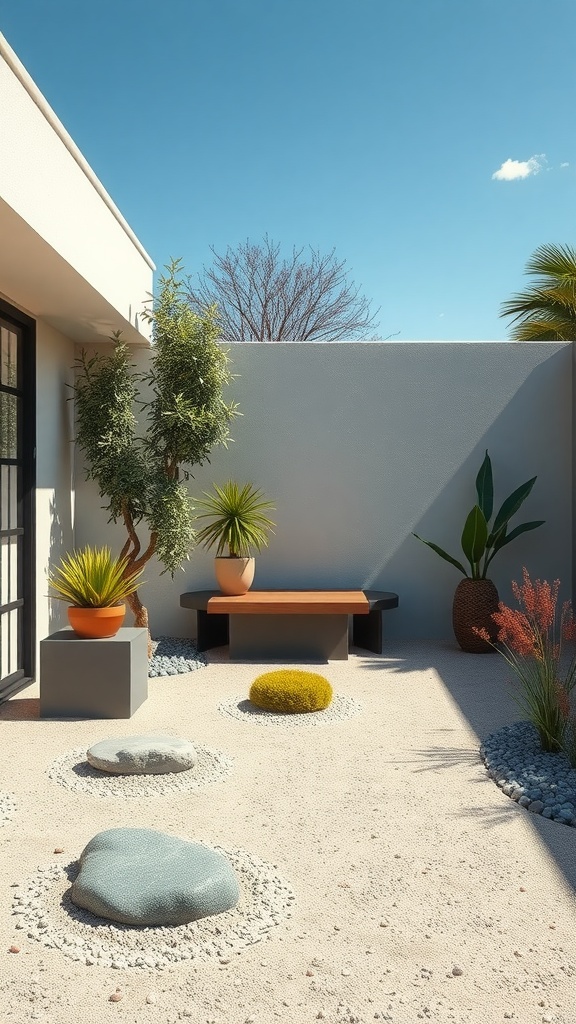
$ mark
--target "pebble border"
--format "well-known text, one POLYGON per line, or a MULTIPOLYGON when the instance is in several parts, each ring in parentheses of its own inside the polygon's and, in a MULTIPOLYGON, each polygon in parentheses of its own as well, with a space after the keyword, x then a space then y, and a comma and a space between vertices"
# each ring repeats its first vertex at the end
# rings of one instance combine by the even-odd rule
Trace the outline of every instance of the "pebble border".
POLYGON ((238 720, 258 723, 259 725, 289 728, 318 726, 344 720, 354 716, 362 711, 362 705, 351 696, 335 695, 330 705, 323 710, 305 713, 295 713, 279 714, 259 708, 244 697, 237 697, 226 700, 218 705, 218 712, 238 720))
POLYGON ((563 752, 551 753, 542 751, 537 730, 530 722, 517 722, 500 729, 484 740, 480 748, 480 753, 490 776, 507 796, 529 811, 569 826, 576 827, 576 772, 563 752))
POLYGON ((207 660, 204 654, 198 651, 196 640, 161 636, 152 641, 152 655, 149 662, 148 671, 148 678, 154 678, 171 675, 185 674, 207 666, 207 660))
POLYGON ((9 822, 13 816, 17 808, 17 804, 12 794, 2 791, 0 794, 0 827, 9 822))
POLYGON ((49 768, 47 774, 55 782, 68 789, 100 798, 146 799, 150 797, 165 797, 173 794, 197 790, 221 781, 233 773, 234 759, 221 751, 195 745, 198 758, 193 768, 182 772, 153 775, 117 775, 100 771, 86 761, 86 748, 76 748, 60 756, 49 768))
POLYGON ((241 849, 227 850, 217 846, 211 847, 228 857, 240 883, 241 899, 235 910, 180 926, 164 927, 134 927, 105 920, 75 906, 69 898, 70 882, 77 875, 78 861, 63 866, 54 863, 42 868, 22 883, 11 883, 14 891, 12 910, 17 936, 22 933, 50 948, 58 949, 67 957, 90 966, 113 968, 163 969, 181 961, 217 959, 224 964, 247 947, 268 937, 271 929, 290 917, 296 897, 290 885, 277 874, 277 865, 268 863, 241 849))

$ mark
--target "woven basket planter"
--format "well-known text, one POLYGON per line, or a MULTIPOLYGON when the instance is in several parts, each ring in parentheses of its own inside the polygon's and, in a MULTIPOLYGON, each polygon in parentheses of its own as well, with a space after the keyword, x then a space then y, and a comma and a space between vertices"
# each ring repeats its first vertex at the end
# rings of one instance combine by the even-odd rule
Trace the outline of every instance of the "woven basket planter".
POLYGON ((471 627, 485 628, 494 641, 498 628, 491 617, 492 613, 498 611, 499 596, 493 581, 486 579, 474 580, 466 577, 458 585, 455 592, 453 604, 453 628, 458 643, 462 650, 472 653, 488 653, 494 651, 493 647, 474 633, 471 627))

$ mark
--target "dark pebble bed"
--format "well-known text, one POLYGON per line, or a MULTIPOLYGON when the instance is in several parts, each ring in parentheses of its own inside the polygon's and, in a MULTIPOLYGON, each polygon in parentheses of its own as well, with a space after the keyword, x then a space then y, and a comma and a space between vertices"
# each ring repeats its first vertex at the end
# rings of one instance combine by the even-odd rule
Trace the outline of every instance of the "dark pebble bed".
POLYGON ((204 655, 198 651, 196 641, 184 638, 159 637, 152 642, 153 653, 149 663, 148 676, 153 677, 182 674, 190 672, 206 666, 207 661, 204 655))
POLYGON ((576 772, 563 752, 551 753, 542 751, 537 730, 530 722, 519 722, 503 727, 489 736, 481 745, 480 752, 490 776, 505 794, 531 812, 576 828, 576 772))

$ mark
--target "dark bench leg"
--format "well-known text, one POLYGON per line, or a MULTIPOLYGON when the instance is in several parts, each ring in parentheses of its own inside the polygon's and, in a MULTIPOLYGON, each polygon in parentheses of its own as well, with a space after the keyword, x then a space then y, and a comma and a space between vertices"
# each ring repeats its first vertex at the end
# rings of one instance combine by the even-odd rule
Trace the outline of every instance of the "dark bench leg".
POLYGON ((365 615, 353 615, 353 626, 352 630, 353 644, 358 647, 377 654, 382 654, 382 610, 374 610, 365 615))
POLYGON ((229 641, 229 618, 228 614, 209 614, 205 611, 197 610, 197 646, 200 653, 215 647, 228 645, 229 641))

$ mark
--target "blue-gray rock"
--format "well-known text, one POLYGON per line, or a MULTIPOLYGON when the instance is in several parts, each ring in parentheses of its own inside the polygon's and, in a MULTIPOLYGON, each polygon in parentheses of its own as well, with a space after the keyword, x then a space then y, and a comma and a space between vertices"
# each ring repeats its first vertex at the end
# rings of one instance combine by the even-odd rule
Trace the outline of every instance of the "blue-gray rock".
POLYGON ((541 814, 544 808, 544 803, 540 800, 535 800, 530 803, 528 807, 529 811, 537 814, 541 814))
POLYGON ((193 745, 189 740, 162 734, 150 734, 148 735, 126 736, 107 739, 97 743, 88 749, 86 757, 89 764, 101 771, 117 774, 156 774, 175 773, 191 769, 197 761, 197 754, 193 745))
POLYGON ((144 926, 179 925, 230 910, 237 904, 240 894, 238 882, 229 861, 220 853, 200 844, 182 840, 154 830, 138 828, 117 828, 98 833, 87 845, 80 856, 80 870, 71 888, 70 897, 73 903, 97 916, 131 925, 144 926))

